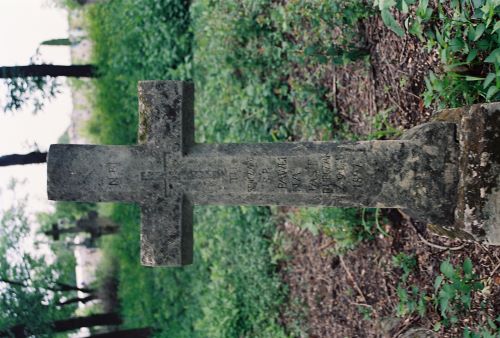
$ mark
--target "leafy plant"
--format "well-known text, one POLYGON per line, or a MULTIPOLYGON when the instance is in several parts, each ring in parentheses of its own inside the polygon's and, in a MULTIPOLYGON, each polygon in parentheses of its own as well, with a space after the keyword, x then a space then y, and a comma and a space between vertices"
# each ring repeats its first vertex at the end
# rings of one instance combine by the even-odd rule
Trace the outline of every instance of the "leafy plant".
POLYGON ((398 284, 397 290, 397 294, 399 299, 396 309, 396 314, 401 317, 412 314, 416 311, 420 317, 425 317, 427 303, 426 302, 426 292, 422 291, 416 286, 412 286, 408 289, 398 284))
POLYGON ((429 50, 436 50, 443 65, 443 71, 438 74, 431 73, 426 80, 426 90, 424 94, 424 102, 427 107, 436 102, 441 107, 455 107, 480 101, 495 101, 500 99, 500 0, 481 0, 467 1, 463 0, 439 1, 435 9, 430 7, 428 0, 397 0, 375 0, 374 4, 380 9, 382 18, 385 24, 399 36, 404 36, 405 30, 410 34, 416 36, 425 44, 429 50), (404 22, 405 29, 401 27, 391 14, 390 10, 398 10, 408 16, 404 22), (412 15, 408 14, 412 5, 417 5, 412 15))
POLYGON ((436 277, 434 284, 435 295, 434 300, 435 305, 439 310, 445 324, 454 324, 458 322, 458 316, 466 310, 471 309, 472 293, 483 289, 484 285, 476 279, 479 278, 473 272, 473 267, 470 259, 466 258, 461 267, 455 267, 447 260, 442 262, 440 266, 441 275, 436 277))
POLYGON ((422 317, 426 314, 426 295, 425 291, 421 291, 417 286, 413 285, 407 288, 405 286, 411 273, 417 266, 417 262, 415 256, 406 254, 402 252, 394 256, 393 257, 392 262, 394 267, 399 268, 403 271, 396 291, 398 296, 399 301, 397 305, 396 312, 398 316, 405 316, 414 313, 415 311, 422 317))
POLYGON ((471 329, 467 327, 464 331, 463 338, 496 338, 500 337, 500 316, 493 320, 487 317, 487 325, 479 327, 477 331, 471 329))
POLYGON ((379 224, 379 215, 377 209, 373 209, 367 208, 363 209, 347 208, 304 208, 297 212, 292 214, 291 219, 293 223, 300 227, 309 230, 314 236, 321 232, 335 240, 335 251, 340 252, 353 248, 362 241, 372 239, 378 234, 383 232, 379 224))
POLYGON ((401 276, 401 282, 405 283, 407 281, 410 274, 416 267, 417 266, 417 262, 415 256, 411 255, 408 255, 403 252, 401 252, 394 256, 393 255, 392 262, 394 267, 402 269, 403 273, 401 276))

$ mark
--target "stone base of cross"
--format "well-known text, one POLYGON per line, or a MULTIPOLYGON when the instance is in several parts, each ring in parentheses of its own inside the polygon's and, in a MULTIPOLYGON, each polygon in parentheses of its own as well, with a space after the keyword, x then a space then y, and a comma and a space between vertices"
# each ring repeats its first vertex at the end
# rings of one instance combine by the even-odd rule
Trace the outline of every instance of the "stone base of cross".
POLYGON ((48 157, 48 194, 50 199, 87 202, 114 201, 137 202, 141 208, 141 263, 150 266, 177 266, 191 263, 193 250, 193 205, 262 205, 402 208, 413 217, 436 225, 455 236, 500 244, 500 159, 500 104, 484 105, 450 113, 454 117, 422 125, 407 131, 402 139, 359 142, 300 142, 241 144, 195 144, 194 139, 194 89, 191 83, 171 81, 147 81, 139 83, 139 146, 51 145, 48 157))

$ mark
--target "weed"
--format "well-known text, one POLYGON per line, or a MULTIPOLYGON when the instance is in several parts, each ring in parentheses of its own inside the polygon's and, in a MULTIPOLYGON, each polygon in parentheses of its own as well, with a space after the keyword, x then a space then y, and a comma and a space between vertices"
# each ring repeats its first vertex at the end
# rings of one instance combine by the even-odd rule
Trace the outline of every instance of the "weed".
POLYGON ((425 315, 426 311, 426 293, 420 290, 417 286, 413 285, 408 288, 403 287, 407 282, 411 272, 417 267, 417 262, 415 256, 406 254, 401 252, 394 256, 393 257, 392 262, 394 267, 402 269, 403 273, 397 288, 397 293, 399 300, 396 310, 397 316, 404 316, 412 314, 416 311, 422 318, 425 315))
POLYGON ((412 255, 408 255, 402 252, 401 252, 394 256, 393 255, 392 263, 393 261, 393 266, 397 268, 401 268, 403 270, 403 274, 401 276, 401 282, 404 282, 403 283, 407 282, 409 276, 412 271, 417 265, 416 258, 412 255))
POLYGON ((465 328, 463 336, 465 338, 500 338, 500 316, 493 320, 487 317, 487 325, 481 325, 477 330, 471 330, 469 327, 465 328))
MULTIPOLYGON (((461 266, 453 266, 448 259, 443 261, 440 266, 440 274, 435 278, 433 286, 433 292, 429 294, 413 285, 408 286, 408 278, 417 266, 414 256, 410 256, 400 252, 399 254, 393 257, 393 266, 403 269, 403 273, 397 288, 397 293, 399 300, 396 310, 397 316, 406 316, 416 313, 421 317, 425 317, 429 305, 433 304, 440 316, 440 320, 435 323, 434 330, 439 331, 443 326, 448 327, 456 325, 462 316, 466 314, 471 308, 473 294, 480 291, 485 287, 482 283, 478 281, 478 276, 473 273, 473 266, 471 261, 468 257, 464 260, 461 266)), ((480 327, 478 333, 469 329, 464 331, 464 337, 496 337, 497 332, 490 336, 488 330, 496 331, 498 323, 487 318, 488 328, 480 327)))
POLYGON ((473 292, 482 290, 484 287, 483 283, 477 281, 477 276, 473 272, 472 261, 468 258, 464 260, 462 267, 455 267, 447 260, 442 262, 440 266, 441 275, 436 277, 434 284, 434 304, 439 309, 444 325, 454 324, 458 322, 458 316, 466 310, 470 309, 473 292))
POLYGON ((345 208, 304 208, 299 212, 291 215, 292 222, 301 228, 309 230, 314 236, 321 232, 335 240, 335 251, 340 253, 346 250, 354 248, 357 244, 365 240, 373 239, 376 234, 383 233, 383 229, 378 226, 378 209, 371 209, 367 208, 363 209, 345 208))
POLYGON ((428 0, 403 0, 393 1, 375 0, 374 4, 379 7, 383 20, 390 29, 400 36, 404 35, 405 31, 396 21, 390 11, 396 9, 407 15, 411 5, 417 4, 414 14, 405 20, 405 28, 409 34, 416 36, 425 44, 429 50, 436 49, 444 68, 444 72, 437 74, 431 73, 426 80, 426 90, 424 94, 424 102, 427 107, 436 102, 441 107, 455 107, 480 101, 494 101, 500 99, 500 2, 496 0, 479 0, 467 1, 461 0, 439 1, 435 10, 430 7, 428 0))

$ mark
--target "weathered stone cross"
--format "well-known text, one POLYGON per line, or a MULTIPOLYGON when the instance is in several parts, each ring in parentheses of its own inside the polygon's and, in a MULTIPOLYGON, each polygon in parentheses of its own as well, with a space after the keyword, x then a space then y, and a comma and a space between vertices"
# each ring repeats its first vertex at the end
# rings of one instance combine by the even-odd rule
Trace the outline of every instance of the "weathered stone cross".
POLYGON ((100 217, 96 211, 90 211, 87 216, 81 218, 76 221, 74 226, 61 228, 59 227, 60 223, 53 223, 51 228, 52 229, 44 232, 45 235, 53 237, 54 241, 59 240, 61 234, 77 233, 84 232, 90 234, 93 240, 104 235, 117 233, 119 229, 119 225, 115 223, 110 219, 105 217, 100 217))
POLYGON ((335 143, 331 142, 315 142, 240 144, 195 144, 194 139, 194 88, 190 83, 169 81, 146 81, 139 83, 139 146, 51 145, 48 158, 48 194, 50 199, 93 202, 100 201, 125 201, 139 203, 142 215, 141 244, 141 263, 150 266, 177 266, 192 263, 193 241, 192 215, 194 204, 321 206, 403 208, 415 217, 454 231, 460 176, 458 166, 460 146, 457 140, 457 124, 452 122, 434 122, 410 129, 401 140, 335 143))

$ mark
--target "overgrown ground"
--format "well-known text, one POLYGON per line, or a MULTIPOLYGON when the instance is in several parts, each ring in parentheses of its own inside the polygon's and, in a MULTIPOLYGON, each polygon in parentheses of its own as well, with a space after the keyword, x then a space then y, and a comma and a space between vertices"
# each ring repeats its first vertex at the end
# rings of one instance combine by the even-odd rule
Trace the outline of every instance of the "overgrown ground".
MULTIPOLYGON (((87 11, 95 46, 94 59, 103 76, 95 82, 95 110, 89 130, 100 143, 128 144, 136 142, 137 114, 136 81, 143 79, 192 79, 196 86, 196 137, 198 142, 236 142, 388 138, 397 136, 403 130, 429 120, 435 108, 497 99, 500 82, 495 51, 498 46, 498 4, 493 1, 475 1, 454 6, 454 2, 435 3, 402 1, 399 9, 390 8, 390 2, 380 2, 379 8, 363 1, 223 1, 135 1, 121 0, 91 6, 87 11), (406 22, 411 35, 400 31, 406 22)), ((109 255, 118 258, 121 308, 128 326, 154 326, 162 337, 278 337, 282 336, 345 337, 407 336, 417 329, 439 337, 467 336, 467 326, 486 337, 498 334, 496 318, 500 311, 500 292, 498 272, 500 249, 445 239, 426 232, 425 227, 392 211, 344 209, 248 208, 196 208, 195 239, 195 265, 180 269, 150 269, 139 266, 139 209, 128 205, 115 205, 108 212, 123 225, 121 234, 102 243, 109 255)))

